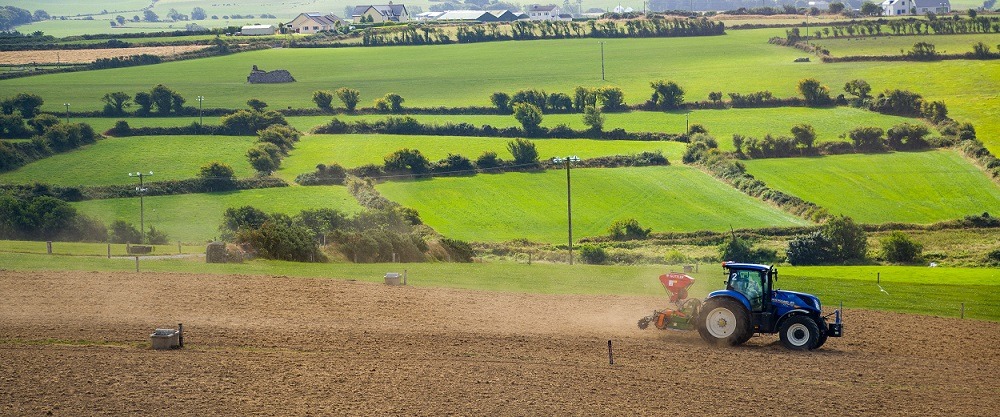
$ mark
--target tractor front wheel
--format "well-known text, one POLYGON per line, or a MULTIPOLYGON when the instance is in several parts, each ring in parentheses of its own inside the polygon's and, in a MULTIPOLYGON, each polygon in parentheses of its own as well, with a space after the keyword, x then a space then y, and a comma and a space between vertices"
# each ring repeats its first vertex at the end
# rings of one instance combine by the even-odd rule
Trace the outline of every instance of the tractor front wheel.
POLYGON ((707 300, 701 309, 701 314, 698 320, 698 329, 700 336, 710 344, 724 346, 734 346, 744 343, 751 333, 750 317, 746 308, 738 301, 728 298, 716 298, 707 300))
POLYGON ((816 323, 811 317, 805 316, 794 316, 785 321, 780 327, 779 332, 780 339, 782 343, 786 348, 794 350, 811 350, 818 347, 818 341, 820 337, 820 331, 816 323))

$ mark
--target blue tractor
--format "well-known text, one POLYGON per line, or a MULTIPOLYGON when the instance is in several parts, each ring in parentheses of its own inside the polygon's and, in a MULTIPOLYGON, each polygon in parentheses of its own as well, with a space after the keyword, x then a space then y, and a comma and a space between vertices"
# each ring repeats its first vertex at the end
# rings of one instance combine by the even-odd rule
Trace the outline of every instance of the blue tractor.
POLYGON ((712 344, 734 346, 743 344, 756 333, 778 333, 783 346, 796 350, 813 350, 823 345, 828 337, 840 337, 842 333, 841 313, 839 309, 826 316, 822 315, 821 305, 818 297, 808 294, 774 289, 773 285, 779 274, 773 266, 727 262, 723 266, 727 274, 726 289, 710 293, 701 307, 696 326, 701 337, 712 344), (835 316, 834 323, 826 323, 830 314, 835 316))

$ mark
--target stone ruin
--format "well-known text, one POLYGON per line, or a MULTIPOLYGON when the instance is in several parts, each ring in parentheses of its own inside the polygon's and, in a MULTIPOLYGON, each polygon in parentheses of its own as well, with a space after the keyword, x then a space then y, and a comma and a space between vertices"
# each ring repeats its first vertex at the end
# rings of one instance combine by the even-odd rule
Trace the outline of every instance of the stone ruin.
POLYGON ((254 65, 250 74, 247 78, 247 83, 280 83, 295 82, 295 80, 288 71, 282 69, 271 71, 265 71, 261 70, 255 65, 254 65))

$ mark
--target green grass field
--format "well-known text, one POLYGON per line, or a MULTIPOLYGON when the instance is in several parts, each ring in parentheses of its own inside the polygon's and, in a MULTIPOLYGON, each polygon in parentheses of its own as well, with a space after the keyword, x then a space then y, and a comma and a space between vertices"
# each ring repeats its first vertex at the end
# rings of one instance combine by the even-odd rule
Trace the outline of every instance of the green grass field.
POLYGON ((877 92, 891 88, 908 88, 933 100, 944 100, 954 118, 974 123, 981 137, 995 152, 1000 151, 1000 87, 1000 66, 984 61, 822 63, 793 63, 802 51, 766 44, 767 37, 783 34, 782 30, 731 31, 727 36, 655 39, 609 39, 605 48, 608 81, 600 81, 600 49, 596 40, 581 39, 407 47, 266 50, 205 59, 167 63, 153 66, 50 75, 0 81, 0 89, 7 91, 31 91, 47 99, 45 109, 60 112, 62 103, 69 102, 79 109, 100 110, 100 96, 109 91, 144 91, 162 82, 186 97, 203 96, 219 107, 242 107, 252 96, 264 99, 273 107, 312 108, 311 92, 345 86, 360 89, 365 105, 388 92, 400 93, 407 101, 403 105, 432 106, 489 105, 488 96, 495 91, 514 91, 525 88, 539 88, 551 92, 570 92, 577 86, 617 85, 622 88, 629 104, 648 99, 650 80, 675 79, 687 92, 687 100, 702 100, 712 91, 741 92, 768 90, 780 97, 795 96, 798 79, 814 77, 838 93, 847 80, 865 78, 877 92), (244 82, 252 64, 265 69, 287 68, 298 80, 295 84, 249 85, 244 82), (408 68, 404 74, 399 71, 400 64, 408 68), (505 60, 495 61, 494 56, 505 56, 505 60))
POLYGON ((979 170, 952 150, 876 155, 845 155, 806 159, 796 158, 746 161, 748 171, 774 188, 791 194, 825 207, 833 214, 846 214, 863 223, 905 222, 912 223, 931 223, 985 212, 1000 213, 1000 189, 979 170))
MULTIPOLYGON (((910 51, 916 42, 926 42, 935 45, 937 53, 946 54, 972 52, 972 45, 980 41, 990 46, 991 50, 996 51, 996 45, 1000 43, 1000 33, 985 34, 931 35, 875 37, 863 37, 847 39, 816 39, 811 42, 828 49, 833 56, 880 55, 902 55, 904 51, 910 51)), ((887 34, 888 27, 882 30, 887 34)))
MULTIPOLYGON (((407 270, 409 284, 420 287, 445 287, 492 291, 555 294, 603 294, 648 296, 660 299, 667 305, 667 298, 655 277, 675 268, 667 266, 594 266, 590 265, 485 263, 462 264, 442 263, 402 264, 310 264, 257 260, 239 264, 206 264, 202 259, 175 259, 171 260, 145 260, 140 262, 141 271, 258 275, 345 279, 380 283, 385 272, 407 270)), ((817 294, 828 310, 843 302, 845 309, 845 326, 849 329, 853 309, 874 309, 957 317, 964 302, 966 318, 1000 321, 1000 274, 994 269, 902 267, 782 267, 777 288, 817 294), (881 272, 883 292, 875 285, 875 272, 881 272)), ((55 256, 40 254, 10 253, 11 242, 0 242, 0 262, 9 270, 24 270, 134 271, 135 265, 132 259, 109 259, 99 256, 55 256)), ((722 288, 723 277, 721 267, 714 265, 702 265, 700 272, 691 274, 697 279, 691 291, 691 297, 704 297, 709 291, 722 288)), ((105 245, 95 244, 94 250, 104 249, 105 245)))
MULTIPOLYGON (((145 223, 165 232, 171 241, 180 241, 192 243, 209 241, 218 235, 218 229, 225 209, 250 205, 269 213, 276 212, 294 215, 305 209, 332 208, 351 213, 361 210, 356 201, 342 186, 314 186, 261 189, 216 193, 145 197, 145 223)), ((107 224, 120 219, 139 225, 139 202, 137 198, 122 198, 121 199, 93 200, 73 204, 80 212, 98 219, 107 224)))
MULTIPOLYGON (((672 166, 666 167, 604 169, 576 169, 572 171, 574 239, 606 234, 609 226, 616 220, 635 218, 644 226, 656 231, 727 230, 732 227, 755 227, 804 225, 808 222, 753 199, 691 167, 672 166)), ((427 180, 389 182, 376 187, 386 197, 419 211, 424 222, 446 236, 469 241, 503 241, 522 238, 538 241, 558 243, 566 240, 566 179, 563 170, 537 173, 482 174, 469 178, 435 178, 427 180)))
MULTIPOLYGON (((856 126, 877 126, 886 129, 900 123, 921 123, 915 119, 885 115, 848 107, 823 108, 783 107, 778 108, 709 110, 694 110, 689 113, 677 112, 655 112, 637 111, 622 113, 605 113, 605 130, 620 128, 630 132, 654 132, 681 133, 685 131, 686 123, 703 124, 720 142, 720 146, 731 148, 731 138, 734 133, 746 136, 762 137, 766 134, 789 135, 791 127, 799 123, 811 124, 816 129, 818 142, 843 140, 838 137, 856 126)), ((133 127, 158 126, 185 126, 198 121, 198 117, 113 117, 109 118, 76 118, 72 120, 89 123, 99 132, 109 130, 117 120, 125 120, 133 127)), ((487 124, 496 127, 517 127, 521 124, 511 115, 408 115, 423 123, 467 123, 479 126, 487 124)), ((384 115, 341 115, 331 116, 291 116, 286 118, 290 125, 300 130, 305 131, 328 122, 333 118, 345 121, 365 120, 372 121, 386 119, 384 115)), ((588 128, 583 122, 581 114, 549 114, 543 116, 542 126, 551 127, 562 124, 581 130, 588 128)), ((220 117, 205 117, 204 124, 220 124, 220 117)))
POLYGON ((219 161, 229 164, 234 170, 237 177, 250 177, 255 174, 245 155, 253 143, 254 137, 206 136, 139 136, 123 138, 107 138, 74 151, 56 155, 27 165, 16 170, 0 174, 0 183, 28 183, 39 182, 65 186, 127 184, 135 182, 127 173, 153 171, 154 175, 150 180, 157 181, 195 178, 199 172, 200 167, 212 161, 219 161))
MULTIPOLYGON (((337 163, 349 168, 371 163, 382 164, 386 155, 403 148, 418 149, 432 162, 442 159, 450 153, 463 155, 473 160, 485 151, 494 151, 503 159, 512 159, 506 145, 513 139, 493 138, 437 136, 356 135, 307 135, 300 141, 283 162, 283 166, 276 175, 290 181, 298 174, 314 171, 316 165, 322 163, 326 164, 337 163)), ((582 158, 613 155, 624 155, 659 150, 673 163, 679 163, 685 145, 677 142, 615 141, 580 139, 534 139, 541 161, 560 156, 576 155, 582 158)))

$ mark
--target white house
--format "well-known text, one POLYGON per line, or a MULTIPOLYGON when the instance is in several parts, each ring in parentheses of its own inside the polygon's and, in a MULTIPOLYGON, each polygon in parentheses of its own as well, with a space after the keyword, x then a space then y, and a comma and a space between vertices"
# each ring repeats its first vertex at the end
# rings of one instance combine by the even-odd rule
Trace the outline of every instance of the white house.
POLYGON ((398 23, 408 22, 410 18, 404 4, 394 4, 390 1, 387 5, 366 5, 356 6, 352 14, 353 23, 362 23, 363 18, 367 23, 383 23, 387 22, 398 23))
POLYGON ((273 35, 277 33, 277 28, 273 25, 248 25, 242 27, 240 33, 241 35, 252 36, 258 36, 273 35))
POLYGON ((915 14, 922 15, 931 12, 936 14, 949 13, 951 10, 950 0, 884 0, 881 4, 883 15, 888 16, 908 15, 915 14))
POLYGON ((341 26, 342 22, 340 18, 332 13, 326 15, 315 12, 311 13, 302 13, 290 22, 285 25, 290 33, 295 33, 312 34, 324 31, 331 31, 341 26))
POLYGON ((531 21, 554 20, 559 20, 560 10, 557 6, 551 4, 546 6, 536 5, 529 6, 526 10, 526 13, 531 21))

